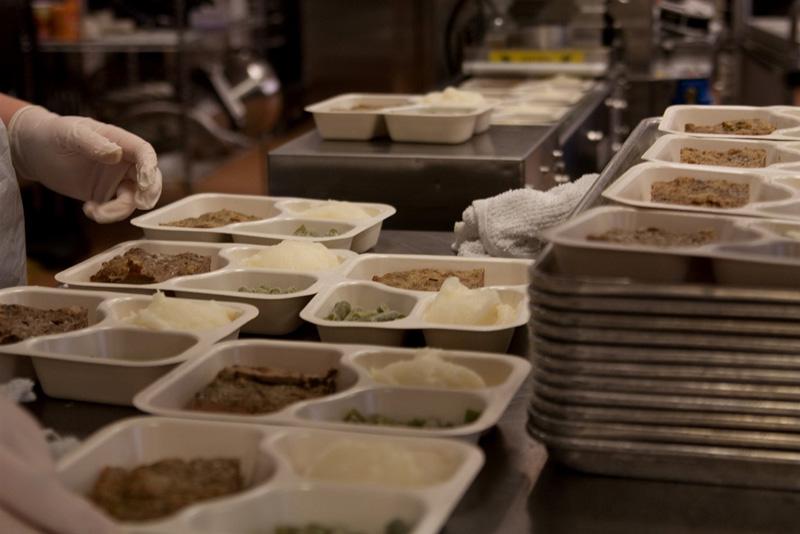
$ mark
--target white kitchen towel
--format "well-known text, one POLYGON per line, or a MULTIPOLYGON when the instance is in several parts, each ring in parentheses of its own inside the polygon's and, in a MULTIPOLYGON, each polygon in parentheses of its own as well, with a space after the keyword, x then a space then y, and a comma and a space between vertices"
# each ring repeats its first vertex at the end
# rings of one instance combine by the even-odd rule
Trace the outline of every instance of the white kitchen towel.
POLYGON ((564 221, 576 206, 597 178, 598 174, 587 174, 575 181, 557 186, 547 191, 534 190, 525 188, 507 191, 494 197, 474 201, 463 213, 463 220, 455 224, 454 231, 456 240, 452 248, 462 256, 524 257, 534 257, 544 245, 541 232, 564 221))

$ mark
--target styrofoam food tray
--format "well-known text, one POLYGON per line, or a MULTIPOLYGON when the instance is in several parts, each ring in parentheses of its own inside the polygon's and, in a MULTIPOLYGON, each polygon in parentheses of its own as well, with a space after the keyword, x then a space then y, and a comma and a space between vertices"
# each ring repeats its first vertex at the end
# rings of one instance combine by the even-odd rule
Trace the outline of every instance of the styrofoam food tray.
POLYGON ((341 526, 371 534, 379 534, 390 520, 400 519, 413 525, 413 534, 436 534, 482 466, 484 457, 477 447, 456 441, 392 436, 388 437, 307 429, 148 417, 124 420, 103 428, 58 462, 58 477, 69 490, 87 495, 102 469, 107 466, 130 468, 170 458, 239 458, 246 488, 240 493, 193 504, 164 519, 138 523, 119 523, 126 532, 214 533, 271 532, 280 525, 304 526, 311 523, 341 526), (405 486, 369 481, 340 482, 313 477, 309 473, 310 466, 335 445, 345 447, 352 443, 362 447, 392 445, 411 452, 440 455, 448 461, 451 475, 442 482, 427 485, 405 486))
MULTIPOLYGON (((659 161, 669 163, 681 163, 680 153, 682 148, 691 148, 702 150, 726 151, 730 149, 736 149, 749 148, 766 150, 766 169, 785 170, 791 170, 800 169, 800 144, 794 143, 770 141, 742 138, 703 138, 690 135, 667 134, 661 137, 642 155, 642 159, 650 161, 659 161)), ((697 168, 704 167, 711 168, 738 169, 749 172, 755 172, 759 167, 734 167, 693 164, 686 164, 697 168)))
POLYGON ((217 341, 236 338, 243 325, 255 318, 258 312, 255 307, 245 304, 221 301, 221 304, 237 309, 240 315, 228 324, 218 328, 195 332, 182 332, 171 330, 155 331, 142 328, 125 321, 131 314, 149 304, 152 297, 34 287, 20 287, 0 290, 0 302, 6 304, 19 304, 48 309, 67 306, 80 305, 88 309, 89 327, 61 334, 33 337, 20 342, 0 346, 0 355, 31 358, 34 369, 44 391, 51 397, 118 404, 130 404, 135 393, 180 363, 201 354, 217 341))
POLYGON ((696 166, 680 164, 644 163, 632 167, 603 191, 602 196, 620 203, 640 207, 693 212, 703 212, 722 213, 726 215, 761 217, 776 217, 796 220, 800 221, 800 177, 755 171, 751 172, 737 171, 720 168, 700 168, 696 166), (747 184, 749 188, 749 199, 746 205, 736 208, 723 208, 711 206, 687 205, 653 201, 651 195, 651 187, 656 182, 668 182, 679 177, 689 177, 699 180, 723 180, 738 184, 747 184))
POLYGON ((394 386, 380 383, 371 378, 370 369, 413 358, 415 350, 371 346, 258 340, 241 340, 214 346, 203 356, 178 368, 139 393, 134 402, 143 411, 163 416, 310 427, 396 435, 477 439, 480 434, 495 425, 530 371, 531 366, 526 360, 503 355, 469 352, 445 352, 441 355, 448 361, 469 367, 483 378, 487 385, 480 389, 454 389, 394 386), (295 403, 277 412, 255 415, 200 411, 186 409, 188 402, 224 368, 233 365, 253 366, 307 373, 322 374, 333 367, 338 370, 336 393, 321 398, 295 403), (481 411, 480 417, 472 423, 446 428, 420 428, 350 423, 341 420, 350 409, 356 409, 366 416, 375 413, 402 420, 420 417, 437 417, 446 421, 461 422, 467 410, 481 411))
POLYGON ((343 275, 346 279, 328 287, 316 295, 300 314, 303 319, 316 325, 322 340, 331 342, 400 345, 409 331, 422 330, 427 345, 440 348, 505 352, 510 344, 515 328, 528 322, 530 315, 527 285, 530 260, 461 258, 442 256, 390 255, 362 255, 359 260, 344 268, 343 275), (486 326, 457 325, 432 323, 424 319, 425 311, 437 293, 399 289, 372 281, 372 276, 392 272, 423 268, 432 268, 462 270, 485 268, 485 287, 496 289, 504 303, 514 306, 518 312, 511 323, 486 326), (407 315, 405 318, 381 323, 333 321, 325 319, 338 300, 348 300, 352 305, 370 309, 384 304, 407 315))
POLYGON ((567 107, 534 103, 527 103, 531 101, 508 101, 497 106, 492 114, 491 121, 492 125, 517 125, 540 124, 549 124, 557 121, 570 109, 567 107))
POLYGON ((312 114, 318 131, 324 139, 339 140, 367 140, 387 134, 384 115, 385 109, 363 110, 351 109, 361 104, 366 104, 372 106, 400 107, 412 104, 414 100, 411 95, 392 94, 348 93, 334 97, 307 107, 304 110, 312 114))
MULTIPOLYGON (((56 280, 71 287, 142 293, 151 293, 157 290, 170 291, 181 297, 215 299, 244 303, 256 306, 260 316, 243 327, 243 332, 267 335, 280 335, 290 333, 302 324, 299 313, 312 297, 336 271, 308 272, 296 272, 245 267, 240 267, 242 259, 263 250, 264 246, 170 241, 137 240, 122 243, 56 275, 56 280), (177 277, 156 284, 121 284, 93 282, 89 278, 98 271, 104 262, 136 246, 152 253, 178 254, 183 251, 212 256, 211 272, 200 274, 177 277), (296 286, 300 291, 288 294, 273 295, 239 292, 238 288, 244 285, 253 286, 261 284, 276 285, 283 287, 296 286)), ((333 250, 344 265, 357 255, 350 250, 333 250)))
POLYGON ((375 246, 378 240, 383 221, 397 212, 391 205, 375 203, 354 203, 372 214, 369 218, 349 221, 329 220, 305 217, 301 211, 325 201, 312 199, 214 193, 203 193, 189 196, 160 208, 139 216, 130 221, 133 225, 143 229, 146 238, 157 240, 176 240, 214 242, 232 241, 241 243, 271 245, 287 239, 322 243, 329 248, 346 249, 363 252, 375 246), (194 217, 222 209, 228 209, 262 217, 258 220, 231 224, 211 229, 162 226, 163 223, 194 217), (341 233, 337 236, 325 237, 300 237, 293 234, 303 224, 312 232, 326 232, 333 227, 341 233))
POLYGON ((780 109, 772 109, 768 107, 735 106, 679 105, 675 105, 667 108, 659 125, 659 130, 672 133, 701 137, 721 138, 725 137, 745 139, 750 138, 768 140, 800 140, 800 117, 787 113, 780 109), (725 121, 741 119, 761 119, 774 125, 777 129, 768 135, 745 135, 723 134, 695 133, 685 131, 685 125, 690 122, 699 125, 713 125, 725 121))
POLYGON ((583 90, 560 87, 545 83, 538 83, 527 85, 520 85, 513 89, 512 93, 522 98, 527 101, 543 104, 555 104, 563 106, 570 106, 574 105, 582 99, 585 93, 583 90))
POLYGON ((692 258, 710 258, 717 283, 728 285, 796 287, 797 274, 800 270, 800 237, 791 237, 790 232, 800 236, 800 224, 783 221, 653 210, 640 210, 624 207, 606 206, 591 209, 555 228, 545 232, 546 238, 554 244, 554 253, 560 269, 567 274, 609 276, 627 276, 635 279, 662 282, 675 282, 684 281, 690 268, 692 258), (674 231, 715 230, 720 240, 697 247, 677 247, 661 248, 653 246, 621 244, 587 240, 586 235, 599 234, 616 227, 630 229, 645 227, 656 227, 674 231))
POLYGON ((456 144, 465 142, 475 134, 485 131, 489 125, 493 106, 489 104, 478 106, 427 105, 419 105, 385 110, 385 117, 389 134, 392 140, 398 142, 406 142, 456 144))

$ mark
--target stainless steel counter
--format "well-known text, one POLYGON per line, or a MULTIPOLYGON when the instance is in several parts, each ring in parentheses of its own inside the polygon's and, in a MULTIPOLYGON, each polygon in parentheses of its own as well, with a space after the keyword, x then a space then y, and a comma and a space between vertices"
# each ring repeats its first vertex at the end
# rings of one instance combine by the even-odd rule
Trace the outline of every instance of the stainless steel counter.
MULTIPOLYGON (((528 435, 525 429, 530 388, 527 383, 516 396, 497 427, 482 437, 480 444, 486 454, 486 464, 442 531, 448 534, 517 533, 574 534, 588 532, 594 533, 669 534, 710 533, 782 533, 799 531, 796 518, 800 503, 800 493, 718 487, 666 482, 656 482, 597 476, 574 472, 551 462, 545 463, 545 450, 528 435)), ((114 420, 140 414, 136 409, 45 398, 40 394, 39 400, 27 406, 42 423, 60 432, 83 437, 114 420)), ((384 231, 375 252, 448 254, 452 234, 441 232, 384 231)), ((528 332, 522 328, 513 339, 511 353, 523 356, 529 355, 528 332)), ((305 327, 292 338, 315 339, 313 328, 305 327)))
POLYGON ((278 196, 299 196, 317 198, 343 198, 354 201, 386 202, 398 207, 398 214, 386 222, 392 228, 423 230, 449 230, 473 200, 496 195, 509 189, 527 186, 544 190, 556 185, 558 175, 565 174, 575 178, 586 172, 603 167, 610 155, 609 110, 604 103, 610 92, 608 83, 600 83, 555 124, 544 126, 496 126, 462 144, 450 145, 394 143, 387 139, 368 141, 325 141, 314 130, 270 152, 268 158, 269 193, 278 196))

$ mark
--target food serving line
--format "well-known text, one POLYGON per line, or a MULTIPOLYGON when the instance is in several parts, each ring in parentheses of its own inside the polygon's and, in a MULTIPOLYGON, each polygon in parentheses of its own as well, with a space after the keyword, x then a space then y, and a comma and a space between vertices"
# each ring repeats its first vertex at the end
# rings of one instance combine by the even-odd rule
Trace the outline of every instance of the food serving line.
MULTIPOLYGON (((795 495, 760 488, 796 488, 798 465, 795 376, 797 331, 785 318, 797 316, 798 300, 792 288, 798 223, 794 223, 793 136, 800 122, 791 109, 721 108, 672 108, 661 121, 653 118, 640 124, 585 197, 572 220, 548 233, 552 243, 533 266, 528 313, 527 262, 518 260, 448 258, 450 233, 384 231, 374 244, 387 209, 371 204, 373 223, 339 228, 354 249, 364 233, 375 253, 354 258, 352 251, 334 251, 339 267, 307 283, 303 311, 293 310, 309 323, 281 339, 373 343, 382 347, 356 347, 243 339, 195 355, 135 396, 135 404, 146 412, 180 417, 174 421, 136 420, 105 430, 61 464, 69 486, 86 492, 95 471, 119 449, 143 462, 182 452, 180 436, 228 431, 245 443, 263 443, 272 477, 256 470, 247 497, 196 506, 159 524, 172 530, 270 528, 298 517, 347 522, 348 503, 364 498, 357 486, 315 484, 305 497, 296 493, 318 442, 362 436, 365 443, 381 444, 380 436, 404 436, 398 447, 432 447, 445 459, 439 485, 401 489, 385 487, 372 500, 375 509, 358 519, 359 528, 377 532, 388 519, 406 520, 421 532, 435 532, 446 519, 445 532, 568 532, 602 529, 637 533, 658 526, 665 531, 788 531, 794 523, 795 495), (187 411, 186 399, 224 365, 284 364, 304 372, 321 370, 336 360, 345 386, 339 393, 257 418, 187 411), (426 315, 434 299, 420 291, 384 287, 371 276, 411 268, 467 269, 478 266, 485 270, 485 286, 495 291, 500 304, 517 309, 504 323, 485 327, 437 324, 426 315), (447 358, 480 370, 486 389, 475 391, 385 389, 365 373, 371 365, 411 354, 385 345, 431 345, 454 349, 447 358), (742 119, 744 115, 777 124, 777 131, 762 137, 779 143, 759 146, 755 164, 745 171, 716 166, 684 164, 682 149, 713 149, 711 133, 689 138, 682 133, 688 117, 705 124, 742 119), (745 194, 735 219, 713 205, 660 205, 653 195, 656 183, 680 182, 683 174, 745 194), (441 428, 355 427, 336 418, 343 410, 378 408, 400 418, 422 415, 451 420, 466 412, 465 424, 441 428), (684 243, 671 250, 589 236, 648 226, 674 234, 699 229, 720 242, 684 243), (371 308, 384 301, 408 317, 408 324, 335 324, 327 315, 341 297, 371 308), (319 502, 334 498, 345 513, 319 516, 319 502), (577 473, 548 461, 540 441, 548 446, 551 459, 585 472, 631 477, 609 478, 577 473), (485 457, 467 443, 426 440, 435 436, 477 439, 485 457), (523 357, 458 352, 477 345, 523 357), (135 452, 126 448, 135 439, 161 444, 135 452), (280 424, 257 432, 242 421, 280 424), (737 286, 768 283, 779 288, 751 290, 737 286), (688 480, 712 484, 708 486, 681 483, 688 480), (657 163, 638 165, 643 157, 657 163)), ((60 274, 59 281, 86 288, 102 262, 132 247, 177 253, 178 247, 214 250, 211 273, 185 276, 160 284, 117 289, 189 289, 188 297, 235 297, 241 309, 271 316, 295 295, 243 295, 233 287, 255 283, 241 273, 284 276, 280 270, 262 271, 248 260, 262 253, 253 242, 249 228, 268 221, 231 224, 225 231, 199 232, 209 244, 148 241, 127 243, 60 274), (223 284, 201 282, 233 276, 223 284)), ((80 402, 82 393, 60 391, 69 402, 43 396, 30 407, 46 426, 82 437, 106 423, 137 413, 135 409, 80 402)), ((25 342, 4 352, 73 365, 78 339, 114 326, 114 312, 91 318, 89 330, 25 342)), ((314 208, 316 201, 261 198, 266 216, 291 221, 269 228, 277 236, 290 236, 302 227, 325 234, 326 225, 279 210, 288 203, 314 208)), ((158 223, 236 204, 222 196, 192 212, 169 206, 153 213, 152 233, 166 231, 158 223)), ((194 440, 195 454, 221 453, 223 442, 194 440)), ((734 137, 723 142, 752 150, 754 142, 734 137)), ((273 334, 264 322, 250 332, 273 334)), ((172 239, 185 239, 184 231, 169 229, 172 239)))
MULTIPOLYGON (((446 524, 443 532, 576 532, 606 528, 610 531, 639 533, 660 525, 663 532, 786 532, 794 528, 800 497, 797 493, 599 476, 574 471, 550 459, 539 472, 546 458, 543 446, 535 441, 525 430, 532 393, 528 382, 517 393, 495 428, 482 436, 479 443, 486 457, 485 464, 446 524)), ((38 391, 37 401, 25 405, 43 425, 63 434, 84 438, 101 428, 121 419, 144 415, 135 408, 50 398, 38 391)), ((452 235, 445 232, 395 231, 383 231, 374 253, 448 254, 452 235)), ((533 351, 528 329, 521 329, 516 333, 509 350, 510 355, 529 356, 533 351)), ((300 340, 316 340, 319 335, 307 324, 289 338, 300 340)))

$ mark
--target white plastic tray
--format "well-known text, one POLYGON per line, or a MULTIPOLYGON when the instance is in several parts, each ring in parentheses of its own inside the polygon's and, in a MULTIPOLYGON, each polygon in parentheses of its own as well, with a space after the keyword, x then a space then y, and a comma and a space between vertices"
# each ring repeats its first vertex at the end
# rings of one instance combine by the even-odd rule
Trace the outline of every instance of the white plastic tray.
POLYGON ((782 107, 723 106, 675 105, 667 108, 659 125, 659 130, 672 133, 701 137, 722 138, 737 138, 742 139, 751 138, 765 140, 800 140, 800 116, 788 112, 782 107), (685 125, 690 122, 699 125, 712 125, 725 121, 738 119, 759 119, 772 123, 777 129, 768 135, 745 135, 723 134, 693 133, 685 131, 685 125))
MULTIPOLYGON (((336 271, 308 272, 294 272, 246 267, 241 266, 241 259, 263 250, 263 246, 190 242, 137 240, 122 243, 56 275, 57 281, 68 286, 80 288, 143 293, 151 293, 156 290, 169 291, 181 297, 214 299, 245 303, 257 306, 259 317, 245 326, 243 332, 266 335, 284 335, 294 330, 302 324, 299 313, 312 297, 336 271), (149 252, 173 254, 184 252, 192 252, 212 257, 212 272, 173 278, 160 283, 138 285, 91 282, 90 277, 98 271, 104 262, 134 247, 140 247, 149 252), (239 292, 238 287, 260 285, 258 284, 277 285, 281 287, 295 286, 301 291, 280 295, 270 295, 239 292)), ((357 255, 350 250, 333 250, 344 265, 357 255)))
POLYGON ((415 102, 413 95, 361 93, 348 93, 334 97, 307 107, 304 109, 313 115, 317 130, 324 139, 339 140, 368 140, 376 137, 385 136, 387 132, 383 111, 389 108, 406 106, 415 102), (358 104, 377 105, 386 105, 386 109, 364 110, 353 110, 358 104))
POLYGON ((212 242, 231 241, 252 244, 271 245, 286 239, 321 243, 330 248, 351 249, 357 252, 364 252, 375 246, 378 240, 383 221, 397 212, 391 205, 375 203, 354 203, 371 213, 371 218, 348 221, 337 221, 304 217, 301 210, 325 201, 311 199, 213 193, 204 193, 190 196, 132 219, 131 224, 143 229, 146 238, 160 240, 178 240, 212 242), (221 209, 229 209, 260 217, 260 220, 232 224, 217 228, 208 229, 162 226, 163 223, 194 217, 221 209), (334 227, 340 235, 329 237, 301 237, 292 235, 301 224, 313 232, 323 233, 334 227))
POLYGON ((791 237, 790 232, 800 236, 800 224, 783 221, 652 210, 641 210, 625 207, 608 206, 590 209, 571 220, 546 232, 547 239, 553 243, 555 257, 560 270, 568 274, 621 277, 657 282, 685 282, 693 258, 710 258, 717 283, 726 285, 796 287, 800 268, 800 239, 791 237), (662 248, 653 246, 631 245, 586 240, 587 234, 600 234, 612 228, 636 229, 650 226, 676 231, 696 231, 702 229, 714 229, 719 237, 719 241, 696 247, 676 247, 662 248))
POLYGON ((528 99, 519 101, 511 100, 497 106, 492 114, 491 121, 492 125, 518 125, 541 124, 548 124, 556 122, 569 110, 569 107, 554 105, 541 104, 535 99, 528 99))
MULTIPOLYGON (((693 148, 701 150, 709 150, 726 151, 730 149, 753 148, 766 150, 766 161, 768 169, 783 170, 800 170, 800 144, 783 142, 767 141, 761 141, 753 139, 745 139, 721 138, 715 139, 703 138, 686 135, 669 134, 661 137, 643 154, 642 159, 650 161, 657 161, 669 163, 681 163, 680 152, 682 148, 693 148)), ((688 164, 694 167, 701 167, 719 169, 739 169, 752 172, 759 168, 751 168, 688 164)))
MULTIPOLYGON (((386 524, 395 518, 410 523, 414 534, 436 534, 483 465, 483 455, 478 447, 452 440, 382 436, 282 427, 146 417, 124 420, 100 430, 58 463, 58 475, 68 489, 87 495, 104 466, 116 466, 129 468, 170 458, 190 459, 216 457, 240 459, 246 489, 237 494, 194 504, 160 520, 138 523, 119 523, 125 532, 213 533, 272 532, 278 525, 304 526, 313 522, 341 526, 371 534, 381 534, 386 524), (450 476, 439 483, 413 486, 391 485, 372 481, 340 482, 313 477, 308 474, 309 466, 334 445, 340 447, 394 446, 413 453, 441 455, 448 463, 450 476)), ((363 462, 371 463, 368 454, 363 462)))
POLYGON ((348 93, 306 107, 306 111, 312 113, 319 133, 324 139, 341 140, 366 140, 389 135, 393 141, 408 142, 458 144, 464 142, 476 134, 484 132, 489 128, 493 103, 489 102, 482 105, 428 104, 422 102, 422 95, 411 95, 348 93), (360 103, 371 105, 386 105, 385 109, 361 110, 351 109, 360 103), (460 109, 464 110, 460 113, 455 113, 460 109))
POLYGON ((88 309, 89 327, 71 332, 33 337, 17 343, 0 345, 0 361, 30 357, 42 389, 51 397, 118 404, 130 404, 134 395, 144 387, 180 363, 205 352, 215 342, 228 339, 235 339, 243 325, 255 318, 258 312, 255 307, 242 303, 220 302, 225 305, 239 310, 240 314, 236 319, 223 327, 199 332, 155 331, 144 329, 125 321, 128 316, 149 304, 151 297, 25 286, 0 290, 0 304, 18 304, 47 309, 78 305, 88 309))
POLYGON ((422 330, 427 345, 440 348, 505 352, 510 344, 515 328, 527 323, 530 317, 527 292, 529 260, 464 258, 441 256, 403 255, 368 255, 361 255, 358 260, 346 266, 342 272, 346 278, 318 293, 300 313, 303 319, 316 325, 322 341, 390 345, 401 345, 409 331, 422 330), (479 268, 485 268, 485 286, 498 290, 504 302, 515 307, 518 312, 513 322, 489 326, 474 326, 430 323, 422 315, 437 293, 397 289, 371 280, 372 276, 397 271, 431 268, 465 270, 479 268), (371 309, 383 303, 407 315, 404 319, 380 323, 331 321, 324 318, 338 300, 348 300, 354 305, 371 309))
POLYGON ((728 215, 782 218, 800 221, 800 178, 787 175, 768 173, 762 171, 748 172, 719 167, 701 167, 690 165, 651 163, 644 163, 630 168, 601 194, 605 197, 620 203, 641 207, 664 209, 691 212, 710 212, 728 215), (725 180, 733 183, 749 185, 750 196, 748 204, 737 208, 722 208, 710 206, 698 206, 652 201, 651 190, 653 183, 670 181, 679 177, 690 177, 699 180, 725 180))
POLYGON ((217 345, 203 356, 179 367, 138 394, 134 402, 143 411, 164 416, 237 422, 251 422, 356 431, 404 436, 417 436, 477 439, 480 434, 495 425, 530 371, 531 365, 526 359, 502 355, 470 352, 443 352, 443 357, 448 361, 469 367, 483 378, 488 387, 477 389, 452 389, 394 386, 376 382, 369 372, 371 368, 381 368, 393 362, 410 359, 415 355, 415 350, 369 346, 258 340, 241 340, 217 345), (338 370, 336 394, 297 403, 276 412, 258 415, 252 415, 186 410, 187 403, 224 368, 234 364, 320 374, 334 367, 338 370), (445 421, 460 422, 468 409, 481 412, 480 417, 472 423, 446 428, 419 428, 342 422, 343 415, 353 408, 366 415, 374 413, 403 420, 419 417, 437 417, 445 421))

